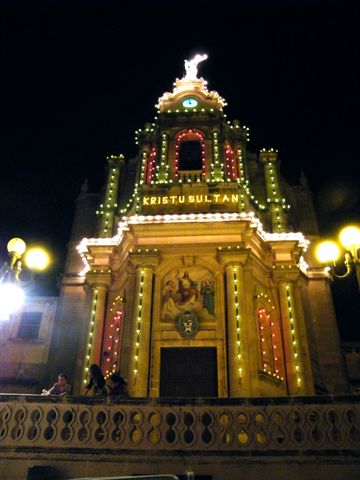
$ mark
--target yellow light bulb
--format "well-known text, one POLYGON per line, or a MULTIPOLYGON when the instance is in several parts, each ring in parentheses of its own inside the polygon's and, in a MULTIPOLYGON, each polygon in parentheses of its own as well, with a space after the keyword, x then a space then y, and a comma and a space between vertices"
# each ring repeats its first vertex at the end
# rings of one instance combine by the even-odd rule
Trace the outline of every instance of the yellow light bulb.
POLYGON ((339 248, 335 242, 330 241, 326 241, 319 244, 316 250, 316 256, 318 260, 322 263, 324 263, 335 262, 338 258, 340 254, 340 252, 339 248))
POLYGON ((347 249, 360 246, 360 229, 354 226, 348 226, 341 230, 339 237, 341 244, 347 249))
POLYGON ((10 240, 7 245, 7 249, 9 253, 18 253, 16 254, 21 255, 25 252, 26 248, 26 245, 24 241, 20 238, 16 237, 10 240))
POLYGON ((46 250, 39 247, 35 247, 28 250, 25 255, 24 261, 28 268, 41 271, 46 269, 50 263, 50 257, 46 250))

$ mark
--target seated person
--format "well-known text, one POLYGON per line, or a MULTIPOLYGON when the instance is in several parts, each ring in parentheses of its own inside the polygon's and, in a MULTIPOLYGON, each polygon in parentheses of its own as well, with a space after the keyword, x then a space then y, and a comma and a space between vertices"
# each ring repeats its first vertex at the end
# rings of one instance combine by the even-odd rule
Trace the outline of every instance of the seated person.
POLYGON ((68 378, 66 374, 60 373, 58 376, 58 381, 48 390, 43 389, 41 395, 45 396, 54 395, 60 396, 67 395, 71 393, 71 386, 68 382, 68 378))
POLYGON ((127 383, 121 375, 117 373, 112 373, 109 377, 107 384, 108 396, 111 398, 126 398, 130 395, 128 395, 127 387, 127 383))

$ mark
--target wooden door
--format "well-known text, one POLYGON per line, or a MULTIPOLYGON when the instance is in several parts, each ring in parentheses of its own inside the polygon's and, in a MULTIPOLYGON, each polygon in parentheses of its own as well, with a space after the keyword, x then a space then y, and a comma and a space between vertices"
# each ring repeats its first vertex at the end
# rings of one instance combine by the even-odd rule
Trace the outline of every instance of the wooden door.
POLYGON ((190 347, 188 348, 161 348, 161 364, 160 397, 218 397, 217 362, 217 353, 215 347, 190 347))

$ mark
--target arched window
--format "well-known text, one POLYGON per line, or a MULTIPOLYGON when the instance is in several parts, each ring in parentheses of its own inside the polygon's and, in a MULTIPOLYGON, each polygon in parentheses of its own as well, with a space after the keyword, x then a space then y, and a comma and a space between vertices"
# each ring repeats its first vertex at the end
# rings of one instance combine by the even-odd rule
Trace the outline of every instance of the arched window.
POLYGON ((231 180, 235 181, 238 177, 237 164, 236 166, 235 156, 233 151, 230 145, 227 143, 225 146, 225 159, 226 177, 231 180))
POLYGON ((260 346, 262 363, 262 367, 264 371, 271 372, 275 372, 274 345, 271 326, 271 320, 270 315, 265 308, 260 308, 258 311, 258 317, 260 333, 260 346))
POLYGON ((257 297, 257 315, 259 330, 261 369, 264 373, 282 381, 284 375, 284 356, 282 347, 281 332, 279 322, 272 302, 266 294, 260 293, 257 297))
POLYGON ((105 329, 105 334, 103 340, 103 348, 101 364, 101 368, 106 376, 117 371, 119 369, 121 341, 122 341, 122 335, 124 319, 124 308, 123 299, 119 294, 115 299, 110 310, 110 317, 107 321, 105 329))
POLYGON ((155 169, 157 153, 155 148, 154 146, 151 150, 150 157, 147 157, 146 166, 146 170, 145 174, 146 182, 149 183, 155 178, 155 169))
POLYGON ((202 170, 202 152, 201 145, 200 141, 194 141, 181 141, 179 149, 179 170, 202 170))
POLYGON ((205 153, 204 134, 196 130, 191 129, 182 132, 177 135, 175 166, 175 177, 179 179, 179 181, 200 181, 205 179, 205 153))

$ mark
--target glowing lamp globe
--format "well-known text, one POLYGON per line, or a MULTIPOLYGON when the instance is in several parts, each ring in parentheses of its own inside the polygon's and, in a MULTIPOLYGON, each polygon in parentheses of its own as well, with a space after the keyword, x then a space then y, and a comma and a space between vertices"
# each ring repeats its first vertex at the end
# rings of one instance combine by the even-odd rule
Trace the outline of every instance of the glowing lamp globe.
POLYGON ((26 243, 20 238, 15 237, 10 240, 7 245, 7 249, 9 253, 15 253, 21 256, 25 251, 26 249, 26 243))
POLYGON ((0 284, 0 320, 7 320, 10 316, 21 308, 23 304, 25 296, 24 291, 18 286, 14 284, 10 283, 0 284))
POLYGON ((360 246, 360 229, 356 227, 352 226, 348 226, 343 229, 340 233, 339 238, 342 245, 347 249, 360 246))
POLYGON ((320 243, 316 250, 316 256, 318 260, 322 263, 326 263, 335 262, 338 258, 340 254, 340 252, 339 248, 335 242, 330 241, 327 241, 320 243))
POLYGON ((24 261, 26 265, 29 269, 41 271, 46 269, 50 263, 50 259, 49 255, 45 249, 37 247, 36 248, 32 248, 27 251, 25 256, 24 261))

